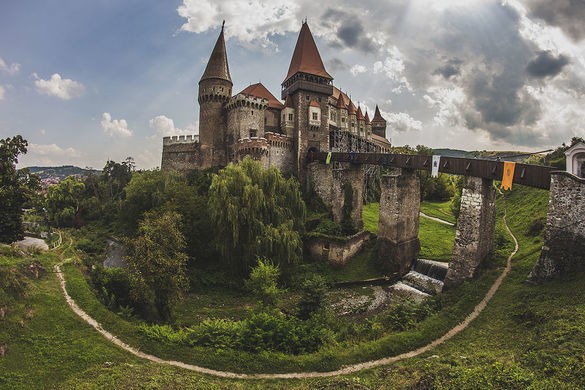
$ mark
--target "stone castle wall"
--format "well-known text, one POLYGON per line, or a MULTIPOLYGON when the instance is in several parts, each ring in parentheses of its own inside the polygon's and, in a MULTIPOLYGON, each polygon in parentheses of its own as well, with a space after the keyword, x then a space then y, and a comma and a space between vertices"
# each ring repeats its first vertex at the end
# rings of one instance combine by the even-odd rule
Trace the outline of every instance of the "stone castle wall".
POLYGON ((529 276, 529 281, 540 282, 569 275, 574 272, 585 271, 585 179, 577 177, 566 172, 551 172, 551 181, 549 207, 545 231, 544 244, 540 257, 529 276))
POLYGON ((308 252, 313 260, 318 261, 325 261, 338 266, 343 266, 362 248, 364 243, 371 239, 371 233, 362 231, 344 240, 333 239, 325 237, 320 237, 310 238, 305 245, 308 252))
POLYGON ((269 147, 268 151, 269 153, 269 165, 274 166, 280 170, 283 175, 292 175, 294 172, 294 143, 292 138, 287 136, 270 132, 266 132, 265 134, 269 147))
POLYGON ((201 157, 200 144, 197 136, 187 135, 189 136, 182 136, 164 137, 163 142, 163 147, 161 165, 161 170, 172 170, 180 172, 186 172, 190 170, 195 169, 202 164, 201 157))

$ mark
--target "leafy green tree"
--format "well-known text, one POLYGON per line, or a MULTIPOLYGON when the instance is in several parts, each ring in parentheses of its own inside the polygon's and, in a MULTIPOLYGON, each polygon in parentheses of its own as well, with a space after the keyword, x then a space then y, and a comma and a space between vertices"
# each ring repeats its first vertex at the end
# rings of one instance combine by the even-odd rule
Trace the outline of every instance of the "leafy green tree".
POLYGON ((58 184, 48 188, 46 203, 46 207, 50 218, 56 226, 67 227, 77 227, 81 226, 80 213, 80 207, 82 203, 85 188, 85 184, 73 176, 69 176, 58 184))
POLYGON ((25 178, 16 171, 16 165, 18 162, 18 154, 26 154, 28 143, 19 134, 11 138, 0 139, 0 242, 9 243, 21 239, 24 231, 22 221, 23 212, 22 208, 27 198, 27 194, 25 178))
POLYGON ((139 235, 135 238, 128 241, 128 254, 126 258, 133 297, 145 303, 154 305, 160 319, 167 320, 171 317, 173 306, 182 296, 188 287, 186 275, 187 256, 184 252, 185 240, 180 230, 180 215, 175 212, 154 212, 146 212, 144 219, 139 225, 139 235))
POLYGON ((263 169, 260 164, 247 156, 243 161, 237 164, 231 163, 217 174, 213 176, 209 192, 209 207, 211 218, 215 224, 218 247, 225 259, 234 271, 246 275, 258 256, 281 262, 281 266, 299 262, 302 257, 302 245, 300 233, 303 229, 306 211, 297 180, 293 178, 285 179, 276 168, 263 169))
POLYGON ((251 292, 266 306, 277 306, 278 298, 282 295, 283 291, 279 289, 277 284, 280 273, 280 268, 267 259, 259 258, 258 263, 251 271, 249 278, 245 282, 246 288, 251 292))
POLYGON ((302 294, 300 304, 299 317, 303 319, 307 319, 311 317, 312 314, 324 308, 324 306, 327 289, 327 281, 320 275, 315 274, 304 281, 301 287, 302 294))

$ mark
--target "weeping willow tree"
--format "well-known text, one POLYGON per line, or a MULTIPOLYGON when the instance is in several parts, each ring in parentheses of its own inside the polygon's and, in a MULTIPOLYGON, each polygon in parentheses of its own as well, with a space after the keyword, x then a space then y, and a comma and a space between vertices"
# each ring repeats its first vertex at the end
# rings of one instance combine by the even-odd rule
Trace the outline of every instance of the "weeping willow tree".
POLYGON ((294 178, 285 179, 276 168, 263 169, 257 161, 247 157, 238 164, 231 163, 217 174, 213 176, 209 192, 209 205, 210 213, 215 225, 219 249, 228 265, 235 271, 246 275, 259 257, 263 257, 283 266, 301 261, 302 255, 302 247, 301 234, 303 229, 306 211, 298 183, 294 178))

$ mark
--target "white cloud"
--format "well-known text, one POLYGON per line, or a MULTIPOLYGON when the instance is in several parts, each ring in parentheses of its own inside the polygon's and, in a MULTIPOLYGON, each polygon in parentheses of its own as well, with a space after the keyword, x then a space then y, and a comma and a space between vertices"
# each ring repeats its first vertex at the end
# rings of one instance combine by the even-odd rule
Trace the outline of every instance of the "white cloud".
POLYGON ((367 71, 367 67, 363 65, 357 64, 351 67, 353 68, 349 69, 353 76, 357 76, 359 74, 368 72, 367 71))
POLYGON ((80 158, 81 154, 75 149, 71 147, 67 148, 60 147, 56 144, 41 144, 29 143, 28 148, 28 153, 24 156, 22 163, 26 161, 26 165, 50 165, 52 166, 61 164, 70 164, 74 163, 75 159, 80 158))
POLYGON ((263 47, 273 45, 269 37, 276 34, 283 34, 289 31, 297 31, 299 27, 299 20, 296 15, 298 5, 288 0, 274 0, 270 1, 260 0, 229 0, 225 1, 207 0, 183 0, 183 4, 178 7, 177 13, 187 21, 182 25, 181 30, 197 33, 201 33, 218 27, 222 20, 226 20, 226 28, 225 33, 227 38, 234 37, 240 41, 249 43, 255 41, 262 42, 263 47))
POLYGON ((13 75, 19 72, 20 68, 20 64, 16 63, 13 63, 9 65, 0 57, 0 71, 6 72, 7 73, 11 75, 13 75))
POLYGON ((401 132, 418 131, 422 129, 422 122, 414 119, 408 114, 403 112, 395 113, 391 113, 383 112, 382 115, 386 120, 388 125, 389 130, 397 132, 401 132))
POLYGON ((79 82, 69 79, 64 79, 57 73, 53 74, 50 79, 46 80, 39 78, 37 74, 34 72, 35 83, 37 90, 39 93, 57 97, 63 100, 69 100, 73 98, 80 97, 85 91, 85 87, 79 82))
POLYGON ((179 128, 175 127, 174 121, 164 115, 159 115, 154 118, 149 120, 150 127, 156 131, 156 135, 161 136, 181 135, 190 134, 194 134, 195 132, 194 126, 190 126, 184 129, 179 128))
POLYGON ((465 94, 462 88, 458 87, 452 88, 446 88, 435 86, 427 88, 427 93, 422 97, 431 108, 435 108, 437 110, 433 121, 440 126, 453 126, 461 124, 462 120, 460 106, 465 102, 465 94))
POLYGON ((393 90, 393 92, 398 93, 405 89, 412 92, 412 87, 404 75, 405 67, 404 60, 404 56, 396 46, 393 46, 387 49, 387 57, 382 61, 376 61, 373 65, 373 69, 374 73, 382 73, 389 79, 398 84, 393 90))
POLYGON ((5 95, 5 90, 3 86, 1 84, 0 87, 0 100, 3 100, 5 95))
POLYGON ((132 135, 132 131, 128 127, 127 121, 123 119, 117 120, 118 119, 113 119, 110 113, 105 112, 102 115, 101 125, 105 133, 113 137, 115 136, 128 137, 132 135))

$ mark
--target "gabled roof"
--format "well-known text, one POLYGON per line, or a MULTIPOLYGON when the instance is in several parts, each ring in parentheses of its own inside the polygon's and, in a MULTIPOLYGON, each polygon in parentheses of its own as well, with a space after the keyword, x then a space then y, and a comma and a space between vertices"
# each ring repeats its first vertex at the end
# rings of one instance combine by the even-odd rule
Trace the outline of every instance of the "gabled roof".
POLYGON ((297 73, 300 72, 323 77, 331 80, 334 78, 326 71, 313 37, 307 23, 305 21, 301 28, 285 81, 297 73))
POLYGON ((332 97, 337 100, 337 108, 346 108, 347 110, 347 104, 348 106, 350 100, 347 94, 346 94, 339 89, 337 87, 333 86, 333 92, 332 97), (343 107, 340 107, 340 105, 343 105, 343 107))
POLYGON ((319 103, 317 102, 318 101, 312 100, 309 105, 309 106, 314 107, 320 108, 321 107, 319 103))
POLYGON ((224 24, 222 24, 222 28, 210 57, 203 75, 200 80, 200 82, 207 79, 220 79, 228 81, 232 83, 228 65, 226 49, 224 37, 224 24))
POLYGON ((262 98, 267 99, 269 108, 281 109, 285 106, 275 97, 270 92, 262 83, 257 83, 249 86, 240 92, 242 94, 254 96, 262 98))
POLYGON ((386 122, 386 120, 381 116, 380 111, 377 105, 376 104, 375 114, 372 120, 372 122, 376 121, 380 122, 381 121, 386 122))

